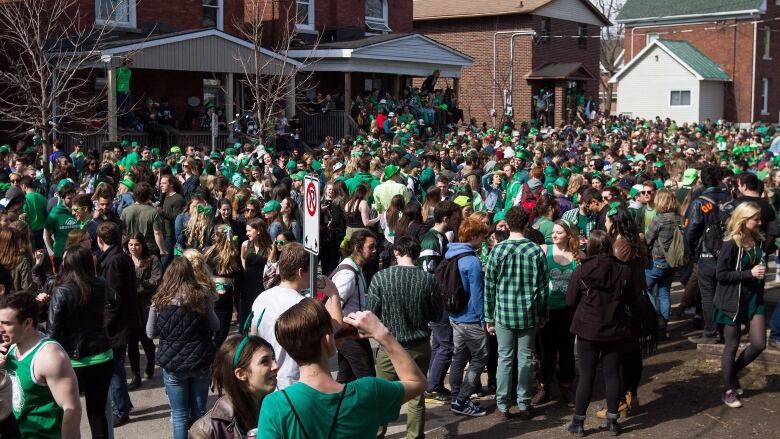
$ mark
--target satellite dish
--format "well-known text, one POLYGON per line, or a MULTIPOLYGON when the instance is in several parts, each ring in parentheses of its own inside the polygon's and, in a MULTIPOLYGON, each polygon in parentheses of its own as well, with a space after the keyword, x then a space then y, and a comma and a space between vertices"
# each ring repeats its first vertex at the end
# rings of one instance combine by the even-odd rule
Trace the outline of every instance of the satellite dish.
POLYGON ((187 100, 187 104, 191 107, 199 107, 201 103, 201 99, 199 97, 195 96, 190 96, 187 100))

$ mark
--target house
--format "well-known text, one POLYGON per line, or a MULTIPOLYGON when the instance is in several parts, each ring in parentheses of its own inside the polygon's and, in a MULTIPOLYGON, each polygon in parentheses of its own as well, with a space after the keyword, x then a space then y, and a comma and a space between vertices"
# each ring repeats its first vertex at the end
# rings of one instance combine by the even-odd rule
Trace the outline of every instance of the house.
POLYGON ((686 41, 657 39, 648 45, 611 79, 611 82, 620 83, 620 93, 617 100, 617 113, 630 116, 651 119, 657 116, 668 117, 680 123, 724 119, 724 100, 726 89, 733 80, 720 66, 686 41))
MULTIPOLYGON (((667 41, 651 49, 663 58, 672 41, 684 41, 710 60, 729 76, 730 80, 722 84, 724 91, 722 119, 740 123, 777 121, 780 116, 780 72, 773 65, 773 59, 780 55, 772 40, 773 34, 780 30, 780 0, 709 0, 705 2, 690 0, 627 0, 616 21, 625 25, 625 67, 612 78, 620 85, 621 95, 625 94, 624 80, 632 81, 646 69, 653 69, 655 56, 644 50, 658 39, 667 41), (644 58, 633 64, 634 58, 644 58)), ((678 102, 678 91, 691 96, 693 106, 696 102, 696 81, 689 82, 691 89, 684 89, 672 79, 656 83, 664 93, 664 100, 678 102)), ((647 104, 640 99, 619 99, 618 111, 622 113, 645 114, 649 110, 647 104)), ((716 89, 711 83, 704 88, 716 89)), ((667 111, 656 114, 665 117, 667 111)))
POLYGON ((469 118, 499 122, 503 116, 511 114, 516 121, 537 119, 541 116, 534 102, 534 96, 548 96, 547 117, 550 124, 558 125, 563 121, 572 119, 577 95, 597 102, 599 94, 599 70, 600 30, 611 23, 587 0, 495 0, 488 2, 461 0, 414 0, 414 30, 463 53, 474 59, 474 64, 463 69, 459 90, 459 104, 469 118))

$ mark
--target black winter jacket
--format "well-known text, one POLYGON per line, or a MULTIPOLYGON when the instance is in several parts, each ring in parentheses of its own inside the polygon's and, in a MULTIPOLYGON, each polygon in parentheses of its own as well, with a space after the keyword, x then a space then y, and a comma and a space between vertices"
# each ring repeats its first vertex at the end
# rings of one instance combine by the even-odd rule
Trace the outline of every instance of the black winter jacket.
POLYGON ((168 372, 188 372, 202 370, 210 367, 216 351, 216 347, 212 339, 212 331, 207 314, 201 315, 194 311, 186 311, 178 306, 170 306, 157 312, 154 331, 161 338, 156 356, 156 363, 168 372))
POLYGON ((702 239, 706 226, 707 220, 709 215, 714 215, 718 213, 717 206, 712 206, 711 202, 703 197, 705 196, 716 203, 723 203, 730 197, 730 193, 723 187, 711 187, 705 189, 701 194, 691 202, 686 212, 684 222, 684 240, 687 253, 693 261, 697 260, 701 254, 702 250, 702 239))
POLYGON ((567 292, 567 305, 575 309, 570 331, 577 336, 590 341, 617 341, 632 337, 626 307, 634 304, 640 289, 632 283, 632 269, 612 255, 597 255, 583 260, 582 264, 575 269, 571 277, 567 292))
POLYGON ((136 273, 134 264, 131 257, 123 252, 119 245, 110 247, 98 257, 98 274, 105 279, 108 284, 114 288, 120 299, 120 306, 119 311, 108 316, 108 331, 112 347, 120 347, 126 344, 127 331, 132 331, 136 334, 140 333, 139 314, 136 273))
POLYGON ((68 285, 58 286, 53 289, 49 304, 48 319, 49 336, 63 347, 71 359, 78 359, 98 354, 111 348, 106 327, 106 321, 109 315, 116 314, 119 307, 119 301, 115 291, 102 278, 95 278, 91 283, 91 287, 85 303, 81 304, 81 292, 74 286, 68 285))
MULTIPOLYGON (((740 270, 741 260, 744 254, 744 250, 732 239, 723 243, 720 250, 717 263, 716 274, 717 282, 715 294, 713 302, 714 306, 722 311, 733 319, 738 315, 742 283, 754 279, 758 282, 759 280, 753 277, 751 272, 753 265, 744 270, 740 270)), ((757 260, 756 265, 761 262, 757 260)))

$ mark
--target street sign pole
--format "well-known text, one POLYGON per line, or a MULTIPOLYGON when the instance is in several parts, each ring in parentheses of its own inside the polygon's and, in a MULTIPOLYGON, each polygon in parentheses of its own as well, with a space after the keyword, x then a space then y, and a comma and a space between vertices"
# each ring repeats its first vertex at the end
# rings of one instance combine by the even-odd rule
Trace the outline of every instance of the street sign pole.
POLYGON ((320 193, 319 178, 312 176, 307 176, 304 180, 303 188, 304 192, 304 235, 303 240, 304 248, 310 253, 309 274, 310 291, 313 298, 316 292, 317 266, 317 257, 319 252, 320 228, 320 193))

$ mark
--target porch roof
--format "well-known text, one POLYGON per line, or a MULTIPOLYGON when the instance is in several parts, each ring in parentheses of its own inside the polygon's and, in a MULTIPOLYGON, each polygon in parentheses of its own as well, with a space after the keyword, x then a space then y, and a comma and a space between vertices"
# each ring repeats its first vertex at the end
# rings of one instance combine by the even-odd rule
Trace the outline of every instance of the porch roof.
POLYGON ((372 36, 352 40, 327 42, 314 46, 304 46, 288 50, 286 54, 291 58, 305 60, 303 70, 318 72, 323 71, 380 73, 417 76, 427 76, 438 69, 443 77, 460 78, 462 67, 471 65, 475 62, 471 57, 421 34, 398 33, 372 36))
POLYGON ((596 77, 585 68, 582 63, 548 63, 538 69, 531 72, 526 78, 532 80, 549 80, 553 79, 560 80, 596 80, 596 77))
MULTIPOLYGON (((132 58, 134 68, 182 71, 214 72, 219 73, 254 74, 253 50, 255 46, 250 42, 216 29, 203 29, 179 32, 152 32, 144 35, 123 33, 109 36, 103 40, 98 48, 101 56, 124 57, 132 58), (247 72, 240 60, 244 60, 247 72)), ((273 75, 287 73, 294 68, 300 68, 301 63, 261 47, 261 73, 273 75)), ((60 46, 58 52, 66 56, 69 51, 60 46)))

